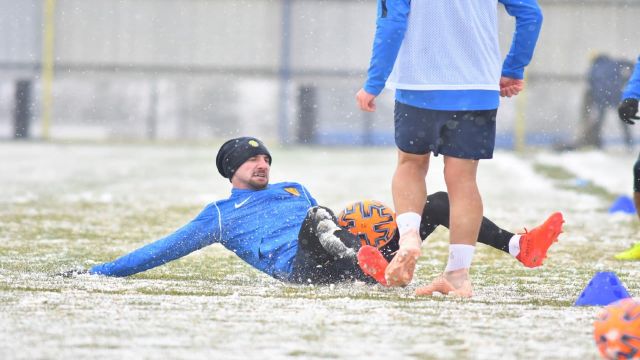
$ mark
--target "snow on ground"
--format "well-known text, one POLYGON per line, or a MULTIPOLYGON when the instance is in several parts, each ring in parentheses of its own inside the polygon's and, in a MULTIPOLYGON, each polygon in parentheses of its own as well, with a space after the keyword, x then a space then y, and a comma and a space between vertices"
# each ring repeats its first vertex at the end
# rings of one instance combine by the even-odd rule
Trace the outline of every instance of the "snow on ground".
MULTIPOLYGON (((536 170, 536 164, 556 166, 607 189, 612 194, 631 194, 631 168, 637 155, 617 152, 516 153, 498 152, 493 160, 480 162, 479 179, 487 216, 508 230, 536 226, 555 210, 565 213, 565 232, 541 269, 525 269, 509 256, 479 244, 474 260, 473 274, 476 296, 470 300, 414 297, 414 290, 441 271, 446 260, 447 232, 440 229, 426 241, 413 284, 401 290, 355 284, 310 287, 282 284, 251 269, 217 244, 154 270, 125 279, 84 276, 69 279, 53 276, 55 272, 77 266, 87 267, 111 259, 166 234, 190 220, 204 205, 229 193, 229 182, 218 175, 214 163, 217 146, 0 143, 0 358, 213 358, 234 359, 257 358, 428 358, 485 359, 508 358, 535 359, 597 359, 591 325, 598 308, 571 306, 595 271, 614 270, 634 296, 640 295, 640 262, 616 262, 611 256, 637 240, 638 222, 634 215, 608 215, 608 202, 600 195, 581 192, 536 170)), ((337 210, 354 199, 373 198, 391 204, 390 179, 396 162, 393 148, 273 148, 272 181, 296 181, 304 183, 319 202, 337 210)), ((444 190, 442 158, 434 158, 428 176, 429 192, 444 190)))
POLYGON ((591 150, 593 151, 576 152, 551 153, 547 152, 539 154, 536 158, 543 163, 561 166, 576 175, 576 180, 578 183, 586 181, 590 181, 605 188, 609 191, 615 194, 631 196, 633 189, 633 167, 638 153, 614 151, 606 152, 591 150))

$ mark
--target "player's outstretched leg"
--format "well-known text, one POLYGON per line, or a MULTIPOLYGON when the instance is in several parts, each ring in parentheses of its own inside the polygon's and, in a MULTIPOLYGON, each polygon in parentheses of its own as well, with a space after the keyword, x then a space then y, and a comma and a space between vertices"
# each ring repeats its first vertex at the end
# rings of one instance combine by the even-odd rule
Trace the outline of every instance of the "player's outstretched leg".
POLYGON ((562 228, 564 221, 562 213, 556 211, 541 225, 532 229, 521 234, 519 242, 519 252, 516 258, 526 267, 534 268, 542 265, 548 250, 551 245, 558 240, 558 236, 562 232, 562 228))

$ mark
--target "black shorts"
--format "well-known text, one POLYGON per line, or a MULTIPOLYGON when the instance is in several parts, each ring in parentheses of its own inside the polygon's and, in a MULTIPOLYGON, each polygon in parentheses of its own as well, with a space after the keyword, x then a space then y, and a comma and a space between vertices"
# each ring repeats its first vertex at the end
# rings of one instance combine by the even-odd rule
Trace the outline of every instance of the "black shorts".
POLYGON ((398 148, 403 152, 422 155, 432 152, 435 156, 441 154, 458 158, 475 160, 492 158, 495 145, 496 123, 497 109, 489 110, 465 111, 448 111, 424 109, 411 106, 396 101, 394 114, 395 130, 395 141, 398 148))

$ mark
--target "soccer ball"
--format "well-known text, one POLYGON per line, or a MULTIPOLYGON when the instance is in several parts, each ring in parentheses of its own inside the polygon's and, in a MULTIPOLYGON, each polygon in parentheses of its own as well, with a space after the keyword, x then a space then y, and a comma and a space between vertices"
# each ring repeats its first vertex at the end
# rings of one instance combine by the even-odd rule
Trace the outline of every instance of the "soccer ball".
POLYGON ((596 344, 602 356, 606 359, 640 359, 640 301, 632 298, 625 298, 607 306, 597 315, 597 319, 594 323, 594 336, 596 344))
POLYGON ((355 202, 346 206, 338 215, 338 225, 360 238, 362 245, 371 245, 380 248, 387 244, 394 236, 397 230, 397 226, 395 222, 395 214, 392 209, 379 201, 371 200, 364 200, 355 202))

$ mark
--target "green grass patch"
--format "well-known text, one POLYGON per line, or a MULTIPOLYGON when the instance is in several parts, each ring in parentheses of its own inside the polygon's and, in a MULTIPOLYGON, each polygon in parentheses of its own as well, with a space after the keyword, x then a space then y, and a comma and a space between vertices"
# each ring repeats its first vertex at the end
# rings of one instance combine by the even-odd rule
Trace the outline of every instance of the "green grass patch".
POLYGON ((578 193, 596 196, 601 198, 608 203, 614 200, 618 196, 610 192, 605 188, 586 180, 579 180, 577 176, 563 167, 560 166, 538 163, 533 164, 534 169, 537 173, 555 181, 557 186, 562 189, 573 191, 578 193))

